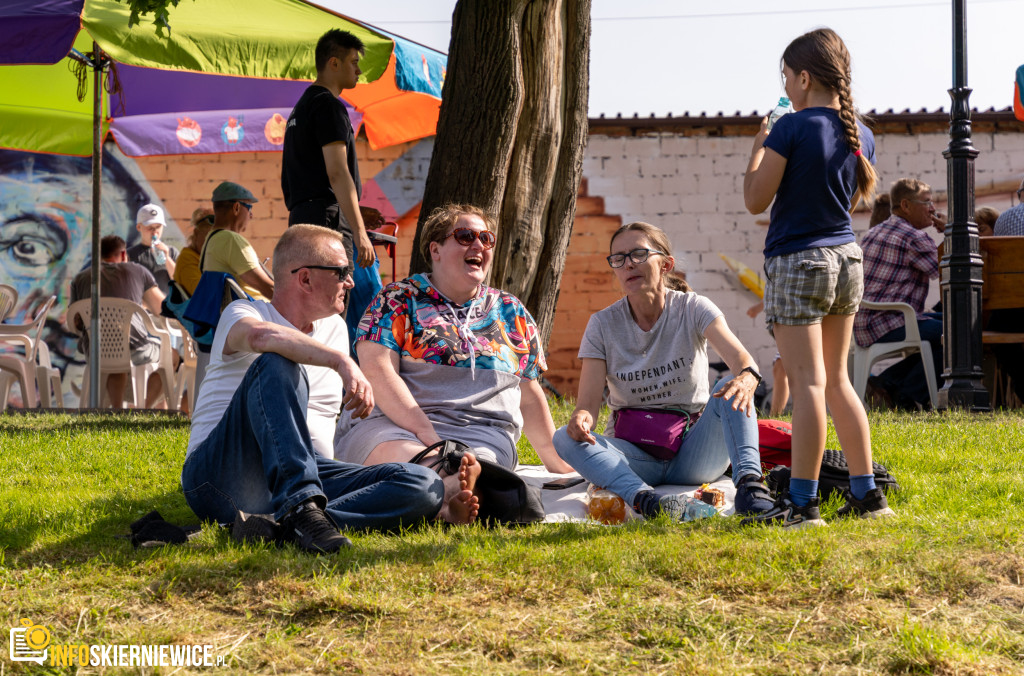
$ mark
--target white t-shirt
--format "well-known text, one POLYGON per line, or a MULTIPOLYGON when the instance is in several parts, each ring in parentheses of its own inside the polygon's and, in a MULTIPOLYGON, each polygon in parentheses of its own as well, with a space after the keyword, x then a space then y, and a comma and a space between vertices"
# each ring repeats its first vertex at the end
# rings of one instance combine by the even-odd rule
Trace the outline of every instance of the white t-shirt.
POLYGON ((697 294, 667 290, 665 309, 650 331, 642 331, 633 318, 626 297, 594 314, 590 319, 581 342, 578 358, 593 358, 605 360, 607 369, 608 405, 613 411, 622 408, 660 408, 686 411, 692 413, 702 410, 709 398, 709 370, 704 330, 723 313, 710 300, 697 294))
MULTIPOLYGON (((220 421, 249 367, 260 353, 238 352, 227 356, 223 354, 225 340, 233 324, 246 316, 296 329, 270 302, 238 300, 231 303, 223 312, 218 323, 207 369, 195 403, 187 454, 191 453, 210 433, 220 421)), ((336 420, 343 396, 343 383, 339 374, 334 370, 324 367, 304 365, 309 383, 309 396, 307 422, 314 446, 318 453, 328 458, 333 457, 333 442, 336 420)), ((339 315, 333 315, 313 323, 311 338, 347 355, 349 347, 346 323, 339 315)))

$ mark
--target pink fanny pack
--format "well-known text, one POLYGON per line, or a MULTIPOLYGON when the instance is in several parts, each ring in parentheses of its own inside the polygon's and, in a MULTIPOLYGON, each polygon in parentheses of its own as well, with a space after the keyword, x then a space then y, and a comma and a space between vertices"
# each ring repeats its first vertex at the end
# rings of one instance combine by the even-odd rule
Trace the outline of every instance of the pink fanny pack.
POLYGON ((671 460, 676 456, 687 433, 700 416, 699 412, 694 414, 662 409, 623 408, 616 411, 614 425, 615 437, 632 443, 653 457, 663 461, 671 460))

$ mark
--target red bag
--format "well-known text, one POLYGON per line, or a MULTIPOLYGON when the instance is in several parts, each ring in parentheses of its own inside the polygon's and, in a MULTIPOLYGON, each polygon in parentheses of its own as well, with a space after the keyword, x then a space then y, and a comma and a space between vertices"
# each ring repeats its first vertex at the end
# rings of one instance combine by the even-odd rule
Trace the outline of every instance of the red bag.
POLYGON ((767 419, 769 420, 758 420, 759 446, 762 469, 766 472, 779 465, 791 466, 792 460, 792 424, 784 421, 767 419))

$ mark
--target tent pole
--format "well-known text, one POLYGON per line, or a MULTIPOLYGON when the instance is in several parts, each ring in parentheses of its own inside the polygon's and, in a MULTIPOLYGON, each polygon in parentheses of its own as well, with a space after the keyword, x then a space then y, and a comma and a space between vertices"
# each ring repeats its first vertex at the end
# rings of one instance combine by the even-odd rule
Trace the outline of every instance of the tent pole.
POLYGON ((88 406, 93 409, 99 408, 101 396, 100 370, 99 366, 100 352, 100 316, 99 312, 102 266, 100 256, 101 222, 102 139, 101 135, 102 123, 102 81, 104 66, 104 59, 98 45, 94 40, 93 45, 94 102, 93 121, 92 186, 92 262, 91 321, 88 364, 90 388, 88 406))

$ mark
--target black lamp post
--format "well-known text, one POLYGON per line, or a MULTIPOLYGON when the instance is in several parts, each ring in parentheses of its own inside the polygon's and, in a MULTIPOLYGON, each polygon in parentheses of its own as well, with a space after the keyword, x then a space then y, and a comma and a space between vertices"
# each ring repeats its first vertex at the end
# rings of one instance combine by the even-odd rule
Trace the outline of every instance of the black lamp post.
POLYGON ((976 411, 989 411, 989 396, 982 383, 981 307, 982 303, 982 260, 980 255, 977 227, 973 221, 974 201, 974 161, 979 152, 972 146, 969 98, 971 90, 967 85, 967 66, 965 0, 952 0, 953 18, 953 86, 949 91, 952 100, 950 118, 950 144, 943 154, 947 161, 947 180, 949 219, 945 232, 943 257, 940 263, 940 284, 943 303, 943 358, 945 383, 938 394, 938 408, 961 408, 976 411))

